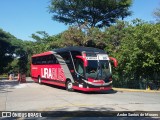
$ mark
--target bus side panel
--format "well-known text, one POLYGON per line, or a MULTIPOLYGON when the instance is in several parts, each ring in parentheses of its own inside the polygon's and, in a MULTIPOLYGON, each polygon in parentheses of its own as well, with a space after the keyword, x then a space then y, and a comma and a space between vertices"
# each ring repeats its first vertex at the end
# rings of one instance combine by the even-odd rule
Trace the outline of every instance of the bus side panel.
POLYGON ((38 72, 38 76, 39 74, 42 80, 42 82, 48 83, 51 84, 55 84, 55 86, 57 81, 57 83, 61 83, 65 84, 66 78, 66 76, 65 76, 63 68, 60 66, 62 65, 56 64, 52 65, 43 65, 39 66, 38 70, 37 74, 38 72))

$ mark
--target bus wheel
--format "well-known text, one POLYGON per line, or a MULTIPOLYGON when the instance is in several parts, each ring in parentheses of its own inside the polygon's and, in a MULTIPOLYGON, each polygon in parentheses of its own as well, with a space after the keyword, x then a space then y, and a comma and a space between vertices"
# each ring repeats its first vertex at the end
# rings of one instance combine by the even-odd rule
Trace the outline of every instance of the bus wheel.
POLYGON ((66 84, 66 89, 69 91, 73 91, 73 84, 69 79, 66 84))
POLYGON ((41 84, 41 79, 39 75, 38 79, 38 83, 41 84))

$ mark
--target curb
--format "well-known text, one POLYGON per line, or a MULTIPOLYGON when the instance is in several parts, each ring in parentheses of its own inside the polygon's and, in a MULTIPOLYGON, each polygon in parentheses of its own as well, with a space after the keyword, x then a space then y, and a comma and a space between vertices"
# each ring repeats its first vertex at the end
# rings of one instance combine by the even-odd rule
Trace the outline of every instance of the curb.
POLYGON ((120 88, 115 88, 113 87, 112 89, 117 91, 121 91, 132 92, 140 92, 153 93, 160 93, 160 91, 152 90, 146 90, 134 89, 120 88))

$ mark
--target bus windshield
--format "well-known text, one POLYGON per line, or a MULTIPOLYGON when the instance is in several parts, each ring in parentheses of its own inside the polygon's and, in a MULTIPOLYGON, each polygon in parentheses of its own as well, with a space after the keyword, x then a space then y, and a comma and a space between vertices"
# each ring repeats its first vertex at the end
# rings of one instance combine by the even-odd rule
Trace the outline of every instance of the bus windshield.
POLYGON ((107 79, 111 76, 111 72, 109 64, 109 61, 107 60, 99 60, 101 61, 93 60, 88 60, 88 66, 86 68, 86 77, 88 78, 92 78, 96 80, 103 80, 107 79))

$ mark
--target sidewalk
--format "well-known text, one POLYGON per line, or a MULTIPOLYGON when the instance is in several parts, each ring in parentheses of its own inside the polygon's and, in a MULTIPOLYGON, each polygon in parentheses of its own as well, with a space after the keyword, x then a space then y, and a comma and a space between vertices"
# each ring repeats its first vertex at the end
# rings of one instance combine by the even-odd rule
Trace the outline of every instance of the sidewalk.
POLYGON ((160 91, 158 90, 148 90, 136 89, 122 88, 114 88, 113 86, 113 90, 120 91, 133 92, 142 92, 155 93, 160 93, 160 91))
POLYGON ((130 89, 114 88, 112 89, 116 91, 117 92, 111 93, 95 93, 87 94, 79 92, 69 92, 64 89, 58 88, 54 86, 44 85, 46 84, 42 85, 36 83, 28 77, 27 79, 27 83, 23 83, 21 84, 16 80, 0 80, 0 111, 36 111, 68 111, 79 110, 83 111, 96 110, 100 111, 105 110, 119 111, 130 110, 134 111, 135 110, 143 111, 148 109, 149 110, 153 111, 160 110, 160 93, 151 93, 143 92, 146 90, 138 90, 138 92, 134 91, 136 90, 131 90, 132 92, 131 94, 130 89))

